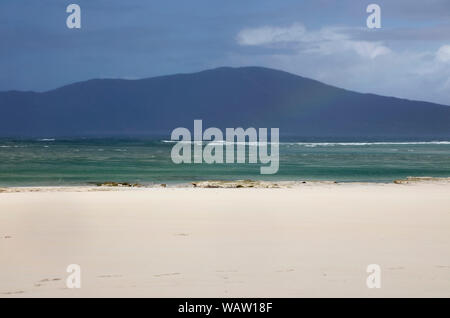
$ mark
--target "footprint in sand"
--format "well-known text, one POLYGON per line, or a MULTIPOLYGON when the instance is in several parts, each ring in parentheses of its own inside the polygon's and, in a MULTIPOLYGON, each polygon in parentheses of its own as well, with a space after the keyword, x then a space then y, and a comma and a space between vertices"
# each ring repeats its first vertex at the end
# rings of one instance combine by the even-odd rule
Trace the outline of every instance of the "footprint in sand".
POLYGON ((44 284, 41 283, 46 283, 60 281, 63 279, 59 278, 46 278, 44 279, 43 279, 37 282, 36 285, 40 285, 38 287, 44 284))
POLYGON ((216 270, 216 272, 221 273, 235 273, 239 271, 235 270, 216 270))
POLYGON ((0 294, 5 295, 10 295, 23 294, 26 292, 24 291, 11 291, 13 292, 8 292, 0 293, 0 294))
POLYGON ((284 270, 281 270, 275 271, 280 273, 283 272, 293 272, 296 270, 292 269, 288 269, 284 270))
POLYGON ((100 278, 119 278, 124 276, 121 275, 101 275, 96 277, 100 278))
POLYGON ((152 275, 155 277, 160 277, 171 276, 182 275, 179 273, 164 273, 166 274, 162 274, 152 275))
POLYGON ((11 236, 7 235, 2 238, 4 239, 10 239, 13 237, 11 236))

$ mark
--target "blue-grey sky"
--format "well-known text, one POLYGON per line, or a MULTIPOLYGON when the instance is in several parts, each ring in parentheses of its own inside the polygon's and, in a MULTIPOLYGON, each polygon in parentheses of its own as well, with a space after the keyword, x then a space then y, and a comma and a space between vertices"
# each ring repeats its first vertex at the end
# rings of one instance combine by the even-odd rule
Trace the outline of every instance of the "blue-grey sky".
POLYGON ((25 90, 44 91, 74 82, 95 78, 140 78, 177 73, 193 72, 221 66, 264 66, 284 70, 351 90, 437 102, 450 105, 450 0, 282 0, 278 1, 268 0, 139 0, 1 0, 0 8, 0 90, 25 90), (366 25, 366 6, 371 3, 379 4, 381 8, 382 29, 368 29, 366 25), (66 8, 70 3, 80 4, 82 29, 70 29, 66 28, 66 8))

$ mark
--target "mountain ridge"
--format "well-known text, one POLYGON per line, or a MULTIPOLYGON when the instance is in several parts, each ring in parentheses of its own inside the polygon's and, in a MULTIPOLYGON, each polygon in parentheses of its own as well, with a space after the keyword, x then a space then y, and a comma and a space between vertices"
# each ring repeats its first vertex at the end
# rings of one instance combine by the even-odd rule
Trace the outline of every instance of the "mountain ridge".
POLYGON ((443 104, 422 100, 413 99, 405 97, 394 96, 377 94, 377 93, 354 91, 350 89, 340 87, 325 83, 315 79, 309 78, 282 70, 278 70, 260 66, 249 66, 239 67, 222 66, 214 68, 195 72, 187 73, 177 73, 166 75, 160 75, 156 76, 132 79, 122 78, 93 78, 85 80, 78 81, 47 90, 43 91, 24 90, 20 90, 14 89, 12 90, 0 91, 0 94, 5 93, 24 93, 43 94, 51 92, 67 87, 83 83, 93 82, 108 81, 121 81, 125 82, 142 81, 152 79, 158 79, 175 76, 179 76, 197 74, 211 71, 245 69, 262 69, 280 72, 293 76, 298 77, 319 83, 326 86, 340 89, 345 91, 367 95, 379 96, 381 97, 392 98, 409 101, 417 102, 421 102, 445 106, 450 106, 450 104, 443 104))
POLYGON ((281 134, 304 136, 361 136, 450 137, 450 106, 427 102, 350 91, 290 73, 261 67, 222 67, 194 73, 184 73, 139 79, 92 79, 62 86, 45 92, 15 91, 0 92, 0 136, 124 136, 166 134, 178 126, 191 128, 194 119, 203 119, 205 125, 222 128, 231 127, 279 127, 281 134))

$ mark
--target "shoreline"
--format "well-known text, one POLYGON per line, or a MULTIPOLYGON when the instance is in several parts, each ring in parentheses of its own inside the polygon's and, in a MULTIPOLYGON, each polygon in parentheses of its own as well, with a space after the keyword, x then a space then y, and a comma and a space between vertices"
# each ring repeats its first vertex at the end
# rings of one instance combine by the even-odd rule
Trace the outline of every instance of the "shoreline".
POLYGON ((248 180, 236 180, 232 181, 224 180, 217 180, 197 181, 188 183, 158 184, 147 185, 133 184, 122 182, 107 182, 103 184, 93 185, 61 185, 55 186, 51 185, 47 186, 20 186, 0 187, 0 193, 44 192, 73 192, 118 191, 137 191, 156 189, 191 189, 200 188, 235 189, 247 188, 252 189, 292 189, 306 187, 319 186, 358 186, 362 185, 373 186, 412 185, 450 185, 450 178, 445 177, 441 178, 437 177, 407 177, 409 178, 395 180, 392 182, 361 182, 355 181, 341 182, 330 180, 313 180, 291 181, 270 181, 248 180))

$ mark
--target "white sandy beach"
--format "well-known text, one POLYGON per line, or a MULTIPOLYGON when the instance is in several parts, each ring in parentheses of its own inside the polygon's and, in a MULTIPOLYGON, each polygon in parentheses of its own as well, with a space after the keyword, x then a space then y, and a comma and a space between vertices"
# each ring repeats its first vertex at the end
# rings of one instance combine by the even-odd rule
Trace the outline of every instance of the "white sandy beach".
POLYGON ((35 189, 7 190, 0 194, 0 297, 82 297, 108 296, 131 297, 378 297, 450 297, 450 185, 446 183, 418 183, 414 184, 323 184, 283 189, 201 189, 197 188, 109 189, 83 188, 35 189), (69 274, 65 270, 70 263, 81 265, 82 289, 67 289, 65 281, 69 274), (366 266, 379 263, 381 270, 381 289, 369 289, 366 285, 366 266))

